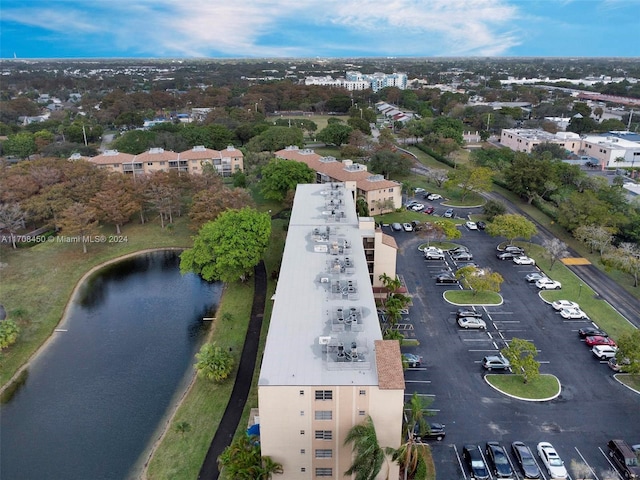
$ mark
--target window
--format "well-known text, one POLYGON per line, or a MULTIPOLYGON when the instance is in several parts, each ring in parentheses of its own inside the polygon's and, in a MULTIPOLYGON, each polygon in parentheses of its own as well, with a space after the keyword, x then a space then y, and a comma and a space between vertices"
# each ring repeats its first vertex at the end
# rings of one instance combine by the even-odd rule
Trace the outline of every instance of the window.
POLYGON ((300 396, 304 396, 304 390, 300 390, 299 392, 300 396))
POLYGON ((316 469, 315 473, 317 477, 332 477, 332 468, 316 468, 316 469))
POLYGON ((318 400, 332 400, 333 398, 333 392, 330 390, 316 390, 315 393, 315 399, 318 400))
POLYGON ((306 472, 306 468, 305 467, 301 467, 301 472, 306 472))
POLYGON ((315 411, 315 420, 332 420, 332 411, 315 411))
POLYGON ((300 412, 300 416, 304 416, 305 414, 304 410, 301 410, 300 412))
POLYGON ((300 434, 303 435, 305 434, 305 430, 300 430, 300 434))
POLYGON ((359 416, 363 416, 365 415, 365 411, 364 410, 360 410, 359 412, 359 416))
POLYGON ((147 162, 148 167, 149 166, 153 166, 153 162, 147 162))
POLYGON ((366 390, 360 390, 359 393, 359 395, 363 396, 366 395, 366 390))
POLYGON ((306 452, 306 450, 305 449, 301 449, 300 452, 301 454, 305 454, 306 452))
POLYGON ((315 439, 324 440, 332 440, 332 431, 330 430, 316 430, 315 433, 315 439))
POLYGON ((164 166, 166 162, 165 161, 161 161, 160 164, 162 166, 164 166))
POLYGON ((315 452, 315 458, 332 458, 332 450, 330 449, 316 449, 315 452))

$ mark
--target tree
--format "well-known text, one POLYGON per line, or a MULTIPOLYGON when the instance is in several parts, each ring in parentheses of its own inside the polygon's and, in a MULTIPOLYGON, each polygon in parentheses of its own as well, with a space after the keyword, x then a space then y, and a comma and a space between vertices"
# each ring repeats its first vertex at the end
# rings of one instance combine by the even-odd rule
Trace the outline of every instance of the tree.
POLYGON ((383 175, 387 178, 408 174, 412 165, 412 162, 409 158, 402 154, 388 150, 379 150, 372 155, 369 161, 369 167, 371 171, 383 175))
POLYGON ((572 232, 581 226, 590 225, 610 225, 618 220, 618 215, 612 212, 612 208, 609 204, 598 199, 595 193, 589 190, 586 190, 582 192, 574 191, 558 205, 558 223, 568 230, 572 232))
POLYGON ((24 213, 18 204, 0 204, 0 229, 4 229, 10 233, 13 248, 16 248, 15 234, 22 228, 25 226, 25 215, 24 213))
POLYGON ((207 281, 218 280, 229 282, 239 279, 245 281, 249 272, 259 262, 269 243, 271 230, 271 220, 268 213, 262 213, 247 207, 240 210, 228 210, 219 215, 215 221, 206 222, 194 238, 194 247, 186 250, 181 254, 180 270, 183 274, 191 271, 200 275, 207 281))
POLYGON ((497 216, 505 214, 507 211, 505 204, 497 200, 489 199, 485 204, 483 208, 483 212, 486 216, 488 221, 491 221, 497 216))
POLYGON ((427 178, 440 188, 445 182, 448 178, 449 171, 445 169, 433 168, 429 168, 427 174, 426 173, 427 178))
POLYGON ((602 257, 602 262, 632 276, 634 282, 633 286, 638 287, 638 278, 640 275, 640 250, 637 244, 634 243, 622 242, 618 248, 613 248, 607 251, 602 257))
POLYGON ((350 135, 353 130, 350 126, 338 123, 330 123, 316 135, 317 139, 325 143, 340 146, 348 141, 350 135))
MULTIPOLYGON (((61 231, 68 237, 74 237, 78 238, 83 248, 83 253, 87 254, 87 243, 91 243, 92 239, 96 237, 99 232, 98 228, 97 213, 95 209, 84 204, 76 202, 64 210, 62 213, 60 225, 61 231)), ((71 243, 77 243, 76 240, 71 243)))
POLYGON ((640 330, 636 329, 631 333, 621 336, 618 340, 618 346, 619 350, 616 355, 616 357, 620 365, 625 364, 625 370, 627 373, 640 374, 640 330), (626 360, 629 359, 628 365, 626 365, 626 360))
POLYGON ((586 225, 576 228, 574 232, 574 237, 578 240, 586 245, 590 248, 591 254, 595 250, 599 252, 601 257, 610 247, 613 241, 614 237, 610 228, 608 228, 595 224, 590 225, 586 225))
POLYGON ((223 186, 220 181, 220 184, 198 192, 193 197, 193 202, 189 211, 190 223, 190 229, 197 232, 206 222, 214 220, 223 212, 230 209, 240 209, 249 206, 253 206, 253 201, 250 195, 246 190, 239 188, 230 189, 223 186))
POLYGON ((526 240, 528 240, 537 233, 537 229, 535 225, 523 216, 518 214, 503 214, 495 217, 492 222, 488 224, 486 230, 489 235, 494 236, 502 236, 507 238, 509 244, 512 244, 514 239, 519 238, 526 240))
POLYGON ((200 351, 196 355, 197 362, 194 366, 200 376, 208 380, 220 383, 229 377, 234 367, 234 360, 231 354, 225 349, 213 343, 207 343, 201 347, 200 351))
POLYGON ((379 445, 374 424, 370 416, 367 416, 361 424, 355 425, 348 432, 344 442, 345 445, 352 444, 354 455, 352 463, 350 467, 344 474, 350 476, 355 474, 355 480, 374 480, 381 470, 385 460, 385 454, 383 449, 379 445))
POLYGON ((521 197, 526 199, 530 205, 537 194, 543 191, 545 183, 550 180, 550 172, 553 172, 552 164, 552 160, 533 157, 521 152, 517 152, 510 165, 504 172, 504 177, 509 189, 521 197))
POLYGON ((504 279, 498 272, 493 272, 486 268, 480 269, 474 266, 469 266, 459 269, 456 273, 456 278, 464 278, 465 283, 473 290, 473 294, 474 296, 481 292, 500 292, 501 285, 504 281, 504 279))
POLYGON ((247 149, 254 151, 276 151, 292 145, 302 147, 304 144, 304 136, 302 130, 295 127, 271 126, 263 132, 251 139, 247 145, 247 149))
POLYGON ((461 166, 453 170, 449 171, 449 180, 445 183, 445 187, 452 188, 459 188, 462 192, 463 201, 470 192, 487 192, 491 190, 492 186, 492 170, 486 167, 473 167, 461 166))
POLYGON ((274 461, 268 456, 261 456, 260 444, 258 436, 242 435, 229 444, 218 458, 218 463, 222 472, 223 468, 227 477, 240 480, 268 480, 272 478, 273 474, 283 474, 282 465, 274 461))
POLYGON ((302 184, 313 183, 315 179, 315 172, 304 163, 293 160, 288 160, 276 158, 272 160, 262 168, 261 190, 265 198, 277 201, 282 201, 286 198, 289 191, 294 191, 298 184, 302 184))
POLYGON ((545 250, 551 261, 550 269, 551 271, 556 261, 569 255, 566 243, 563 242, 557 238, 553 237, 554 238, 543 240, 542 245, 545 250))
POLYGON ((537 350, 534 344, 525 340, 513 337, 508 346, 501 350, 502 355, 510 361, 512 371, 522 373, 524 383, 534 379, 539 375, 539 368, 540 364, 534 359, 537 354, 537 350))
POLYGON ((432 400, 425 400, 414 392, 410 400, 405 406, 405 420, 403 423, 403 437, 405 441, 400 447, 393 452, 392 459, 398 463, 403 471, 404 479, 406 479, 410 476, 415 479, 424 478, 418 473, 428 451, 428 446, 422 443, 416 441, 416 431, 419 435, 423 435, 429 432, 429 425, 424 417, 431 414, 428 407, 432 400))
POLYGON ((121 234, 121 227, 124 223, 128 222, 131 216, 139 210, 139 205, 134 198, 130 187, 128 178, 118 173, 113 173, 105 182, 101 191, 97 192, 95 196, 91 199, 90 203, 96 210, 100 219, 107 222, 115 225, 117 235, 121 234))
POLYGON ((37 152, 37 146, 34 135, 28 132, 21 132, 14 135, 10 135, 2 144, 4 155, 16 156, 21 159, 25 159, 37 152))
POLYGON ((184 434, 190 432, 192 427, 190 423, 185 421, 179 421, 175 426, 175 431, 180 434, 182 438, 184 438, 184 434))
POLYGON ((16 322, 10 319, 7 319, 0 321, 0 351, 10 346, 16 342, 19 336, 20 330, 16 322))

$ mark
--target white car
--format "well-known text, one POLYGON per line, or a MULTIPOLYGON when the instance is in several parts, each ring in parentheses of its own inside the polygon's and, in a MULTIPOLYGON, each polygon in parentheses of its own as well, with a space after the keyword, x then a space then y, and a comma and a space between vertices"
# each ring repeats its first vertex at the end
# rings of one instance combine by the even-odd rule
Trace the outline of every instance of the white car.
POLYGON ((568 475, 567 471, 562 460, 557 453, 554 447, 549 442, 540 442, 537 446, 537 452, 551 479, 566 479, 568 475))
POLYGON ((420 203, 416 203, 418 204, 413 204, 410 208, 411 210, 416 211, 420 211, 424 209, 425 207, 425 205, 420 203))
POLYGON ((417 187, 418 188, 414 188, 414 193, 417 194, 421 194, 426 192, 427 191, 423 188, 417 187))
POLYGON ((561 289, 561 283, 557 281, 552 280, 548 278, 544 278, 539 280, 536 282, 536 287, 540 289, 548 290, 553 289, 561 289))
POLYGON ((424 251, 424 255, 425 259, 430 260, 444 260, 444 252, 440 249, 436 247, 427 247, 422 251, 424 251))
POLYGON ((486 329, 486 325, 485 321, 479 318, 475 317, 462 317, 458 318, 457 322, 460 327, 466 329, 482 329, 482 330, 486 329))
POLYGON ((525 280, 530 283, 534 283, 543 278, 548 278, 543 273, 539 272, 534 272, 525 276, 525 280))
POLYGON ((563 318, 568 319, 588 319, 588 317, 585 312, 584 312, 579 308, 567 308, 560 310, 560 314, 563 318))
POLYGON ((567 300, 558 300, 553 302, 552 301, 551 307, 552 305, 553 309, 558 310, 573 308, 579 308, 579 304, 578 303, 567 300))
POLYGON ((431 201, 436 200, 442 199, 442 196, 436 193, 432 193, 427 196, 427 199, 431 201))
POLYGON ((618 350, 617 347, 606 345, 597 345, 591 348, 592 352, 598 359, 603 360, 607 360, 615 357, 618 350))
POLYGON ((525 256, 517 256, 512 259, 515 264, 522 265, 535 265, 535 260, 529 257, 525 256))
POLYGON ((403 223, 402 226, 405 232, 411 232, 413 231, 413 227, 412 224, 408 223, 403 223))
POLYGON ((470 230, 478 230, 478 227, 476 223, 471 221, 467 221, 465 224, 466 227, 470 230))

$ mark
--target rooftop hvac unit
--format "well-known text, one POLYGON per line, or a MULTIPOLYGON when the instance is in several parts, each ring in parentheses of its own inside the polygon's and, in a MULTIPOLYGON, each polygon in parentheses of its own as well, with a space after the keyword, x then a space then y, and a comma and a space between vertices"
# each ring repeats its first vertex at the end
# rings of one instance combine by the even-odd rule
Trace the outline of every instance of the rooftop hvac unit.
POLYGON ((331 337, 329 336, 320 336, 319 339, 319 344, 322 345, 326 345, 330 343, 331 337))
POLYGON ((321 277, 320 282, 321 283, 329 283, 329 278, 327 277, 321 277))

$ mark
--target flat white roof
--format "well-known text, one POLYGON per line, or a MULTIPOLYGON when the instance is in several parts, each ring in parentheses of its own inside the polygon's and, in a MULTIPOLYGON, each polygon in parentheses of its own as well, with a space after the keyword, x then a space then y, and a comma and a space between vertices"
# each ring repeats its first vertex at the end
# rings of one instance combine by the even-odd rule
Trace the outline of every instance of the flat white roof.
POLYGON ((286 240, 267 340, 260 373, 259 385, 379 385, 375 361, 374 341, 382 339, 379 323, 352 194, 342 183, 298 185, 286 240))

